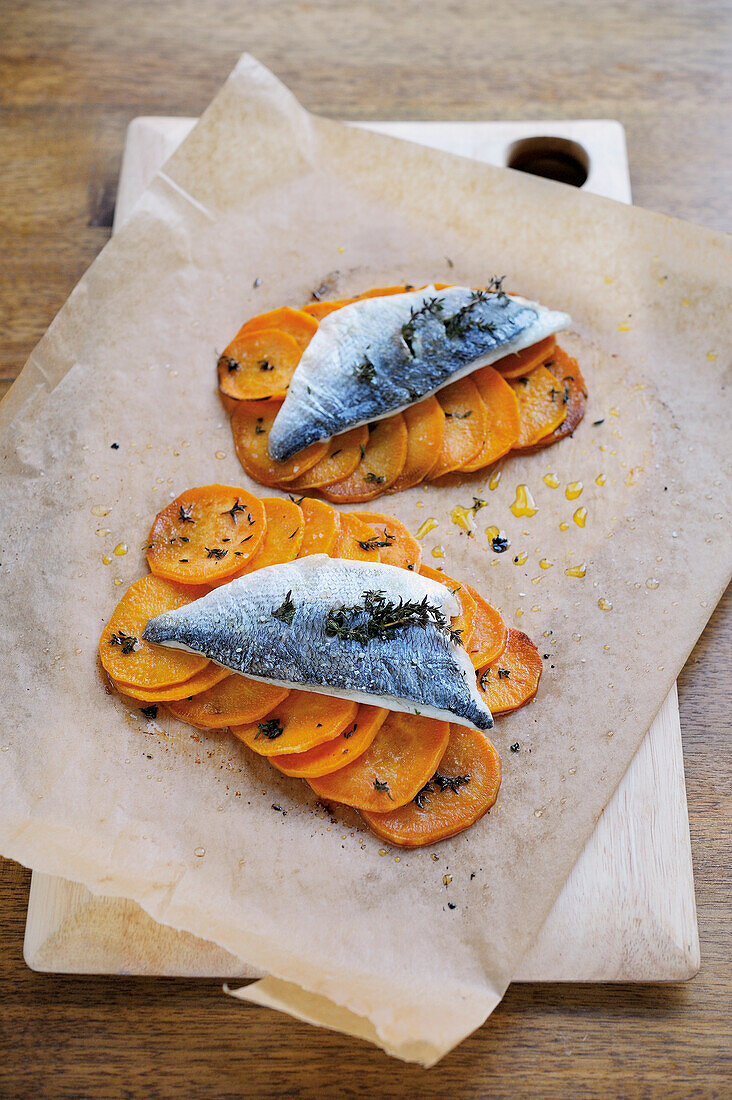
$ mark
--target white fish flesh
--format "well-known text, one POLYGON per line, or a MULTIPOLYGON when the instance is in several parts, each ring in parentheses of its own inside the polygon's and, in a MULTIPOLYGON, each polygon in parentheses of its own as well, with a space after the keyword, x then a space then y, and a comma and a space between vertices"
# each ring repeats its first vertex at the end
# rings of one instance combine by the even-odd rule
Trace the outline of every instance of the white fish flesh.
POLYGON ((385 564, 313 555, 292 562, 265 567, 222 586, 182 608, 164 613, 148 621, 143 636, 147 641, 200 653, 221 665, 252 678, 292 688, 299 688, 455 722, 481 730, 492 728, 493 719, 477 688, 475 672, 466 652, 450 633, 450 618, 459 614, 458 601, 446 586, 411 571, 385 564))
POLYGON ((330 438, 350 428, 389 416, 471 372, 566 328, 572 322, 569 316, 518 296, 504 293, 498 283, 486 292, 455 286, 438 292, 431 286, 419 291, 359 300, 330 313, 320 323, 293 374, 285 400, 274 421, 267 443, 271 457, 282 462, 312 443, 330 438))

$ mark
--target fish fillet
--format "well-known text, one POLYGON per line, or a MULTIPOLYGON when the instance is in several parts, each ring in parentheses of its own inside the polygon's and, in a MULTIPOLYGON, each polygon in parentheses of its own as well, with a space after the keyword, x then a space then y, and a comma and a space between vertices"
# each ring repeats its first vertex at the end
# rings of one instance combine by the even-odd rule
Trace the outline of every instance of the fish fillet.
POLYGON ((328 314, 320 323, 293 374, 287 394, 270 432, 268 444, 271 457, 282 462, 312 443, 397 412, 476 369, 529 346, 569 326, 570 316, 501 290, 483 293, 457 286, 438 292, 431 286, 419 291, 360 300, 328 314))
POLYGON ((258 680, 303 689, 464 724, 480 730, 492 728, 493 720, 478 691, 474 670, 465 650, 448 635, 449 620, 460 612, 457 600, 447 587, 422 575, 390 565, 312 555, 295 561, 266 567, 224 585, 182 608, 159 615, 148 622, 142 635, 147 641, 201 653, 221 665, 258 680), (343 609, 347 629, 362 629, 369 618, 367 593, 381 593, 389 605, 426 603, 434 612, 427 623, 407 622, 390 639, 379 634, 363 644, 357 639, 328 633, 328 615, 343 609))

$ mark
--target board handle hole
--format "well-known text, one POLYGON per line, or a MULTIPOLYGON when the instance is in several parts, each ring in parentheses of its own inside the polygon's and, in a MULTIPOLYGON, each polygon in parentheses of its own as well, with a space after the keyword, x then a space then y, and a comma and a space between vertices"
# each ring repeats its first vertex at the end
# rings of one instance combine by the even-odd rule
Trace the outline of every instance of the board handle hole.
POLYGON ((548 136, 520 139, 511 145, 508 151, 506 164, 509 168, 542 177, 551 179, 577 187, 582 187, 588 178, 590 166, 590 157, 582 145, 568 139, 548 136))

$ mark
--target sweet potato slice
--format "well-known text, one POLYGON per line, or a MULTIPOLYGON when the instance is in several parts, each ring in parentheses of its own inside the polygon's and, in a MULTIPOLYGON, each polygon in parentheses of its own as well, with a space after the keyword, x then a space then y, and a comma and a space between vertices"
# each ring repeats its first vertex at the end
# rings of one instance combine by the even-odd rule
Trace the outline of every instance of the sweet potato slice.
POLYGON ((461 725, 451 724, 448 744, 437 772, 410 803, 387 813, 360 812, 363 820, 375 835, 388 843, 405 848, 415 848, 439 842, 460 833, 481 818, 495 803, 501 783, 501 763, 497 750, 484 734, 461 725))
POLYGON ((420 574, 447 586, 456 597, 461 608, 460 614, 451 620, 452 628, 460 631, 461 643, 470 657, 473 646, 472 638, 473 632, 473 617, 476 612, 475 602, 467 586, 445 574, 422 563, 419 568, 420 574))
POLYGON ((100 638, 99 651, 102 666, 112 679, 139 688, 158 688, 184 682, 203 670, 209 663, 205 656, 146 642, 141 637, 148 620, 164 612, 185 606, 201 594, 154 575, 147 575, 131 585, 117 605, 100 638))
POLYGON ((545 366, 539 366, 529 374, 508 382, 516 395, 519 407, 520 429, 519 435, 514 445, 514 449, 520 449, 532 446, 540 439, 553 431, 560 425, 567 415, 567 406, 563 402, 563 386, 545 366))
POLYGON ((352 513, 342 512, 340 518, 340 533, 333 553, 334 557, 357 560, 376 562, 380 561, 379 549, 373 545, 373 535, 372 528, 366 523, 359 519, 352 513))
POLYGON ((292 561, 299 556, 304 536, 305 522, 301 509, 290 499, 278 497, 262 498, 267 525, 265 535, 254 557, 232 576, 213 583, 211 587, 218 587, 248 573, 266 566, 292 561))
POLYGON ((476 385, 469 377, 463 377, 443 388, 435 395, 445 414, 445 422, 442 446, 436 463, 429 476, 429 481, 461 468, 479 455, 485 443, 488 427, 487 411, 476 385))
POLYGON ((373 532, 372 539, 378 548, 380 562, 398 567, 418 570, 421 563, 422 549, 420 544, 401 521, 394 517, 374 512, 358 512, 350 513, 369 526, 373 532))
POLYGON ((309 303, 302 307, 302 312, 319 321, 332 312, 339 309, 355 300, 354 298, 347 298, 347 299, 327 301, 318 301, 309 303))
POLYGON ((431 396, 403 410, 403 414, 407 427, 407 452, 404 466, 399 476, 388 491, 394 493, 414 486, 430 475, 438 460, 442 449, 445 427, 445 415, 439 402, 435 396, 431 396))
POLYGON ((322 553, 322 554, 333 555, 340 531, 340 514, 328 504, 316 499, 305 497, 298 501, 305 520, 305 528, 303 542, 299 553, 299 557, 322 553))
POLYGON ((271 756, 304 752, 336 737, 354 723, 359 705, 352 701, 297 689, 293 689, 286 698, 269 712, 265 718, 258 722, 230 726, 231 732, 261 756, 271 756))
POLYGON ((515 444, 520 432, 520 418, 517 398, 509 384, 490 365, 473 372, 470 377, 476 386, 487 411, 487 425, 485 441, 481 449, 475 457, 463 465, 462 470, 472 472, 487 466, 509 452, 515 444))
POLYGON ((449 723, 409 714, 391 711, 371 744, 358 759, 330 774, 308 780, 312 788, 321 799, 338 802, 363 810, 382 812, 400 807, 411 801, 436 770, 447 746, 449 735, 449 723))
POLYGON ((368 427, 364 425, 331 438, 327 455, 294 481, 289 483, 290 488, 296 491, 300 491, 327 486, 351 476, 361 460, 362 448, 368 443, 368 427))
POLYGON ((243 489, 224 485, 209 485, 186 490, 156 515, 148 538, 147 561, 153 574, 184 584, 212 584, 239 571, 256 553, 265 535, 266 528, 265 511, 260 499, 243 489))
POLYGON ((277 487, 292 481, 314 465, 328 453, 329 441, 316 442, 283 462, 277 462, 270 455, 268 449, 269 432, 281 405, 279 401, 266 402, 241 402, 232 414, 231 425, 236 453, 242 466, 248 475, 262 484, 272 487, 277 487))
POLYGON ((314 778, 329 774, 345 766, 360 756, 370 745, 389 714, 387 709, 365 704, 360 704, 354 722, 336 737, 303 753, 296 753, 270 757, 270 762, 287 775, 300 778, 314 778))
POLYGON ((407 428, 404 416, 400 413, 377 422, 370 431, 369 438, 359 465, 348 478, 319 490, 328 500, 338 503, 361 503, 373 499, 385 491, 396 481, 404 466, 407 450, 407 428))
POLYGON ((139 688, 116 680, 112 681, 116 689, 122 694, 146 703, 162 703, 191 697, 207 690, 231 674, 229 670, 210 661, 202 670, 183 682, 160 688, 139 688))
POLYGON ((552 335, 516 353, 509 354, 492 365, 504 378, 517 378, 527 375, 536 367, 543 364, 552 357, 556 340, 556 336, 552 335))
POLYGON ((517 709, 533 698, 537 690, 542 671, 542 660, 536 648, 527 635, 509 627, 505 648, 496 660, 479 671, 477 677, 478 686, 487 705, 494 714, 505 713, 517 709))
POLYGON ((229 726, 255 722, 262 718, 285 700, 289 693, 288 689, 254 680, 236 673, 231 673, 214 686, 200 694, 169 703, 168 708, 175 717, 200 729, 218 729, 229 726))
POLYGON ((566 408, 566 417, 554 431, 543 437, 527 450, 537 451, 572 434, 584 416, 587 396, 586 385, 576 360, 557 345, 553 358, 544 365, 561 382, 562 400, 566 408))
POLYGON ((285 333, 297 342, 301 351, 307 346, 318 327, 317 320, 303 311, 287 307, 282 307, 257 316, 244 324, 235 340, 243 333, 251 332, 264 329, 276 329, 285 333))
POLYGON ((300 345, 288 333, 275 329, 257 329, 241 332, 219 358, 217 366, 220 391, 228 397, 237 400, 258 400, 270 398, 284 398, 293 374, 302 353, 300 345))
POLYGON ((475 669, 481 668, 493 661, 503 652, 507 641, 507 628, 499 612, 472 586, 465 584, 464 588, 472 598, 475 606, 471 610, 471 633, 468 654, 475 669))

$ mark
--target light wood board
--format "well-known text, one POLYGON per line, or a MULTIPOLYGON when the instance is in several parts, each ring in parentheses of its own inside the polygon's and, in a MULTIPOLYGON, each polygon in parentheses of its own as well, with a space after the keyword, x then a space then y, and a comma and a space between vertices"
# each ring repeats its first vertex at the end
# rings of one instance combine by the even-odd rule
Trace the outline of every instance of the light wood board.
MULTIPOLYGON (((520 981, 677 981, 691 978, 699 968, 699 947, 676 688, 670 693, 585 848, 516 977, 520 981)), ((55 972, 214 977, 256 977, 252 969, 217 946, 154 922, 139 906, 129 900, 94 896, 80 884, 33 872, 30 892, 24 949, 25 960, 32 969, 55 972)), ((516 140, 547 135, 575 141, 586 151, 589 167, 586 189, 629 203, 630 187, 623 129, 618 122, 604 120, 522 123, 368 123, 369 128, 503 166, 516 140)), ((147 183, 192 127, 194 119, 139 118, 129 127, 115 214, 115 228, 119 228, 147 183)))

